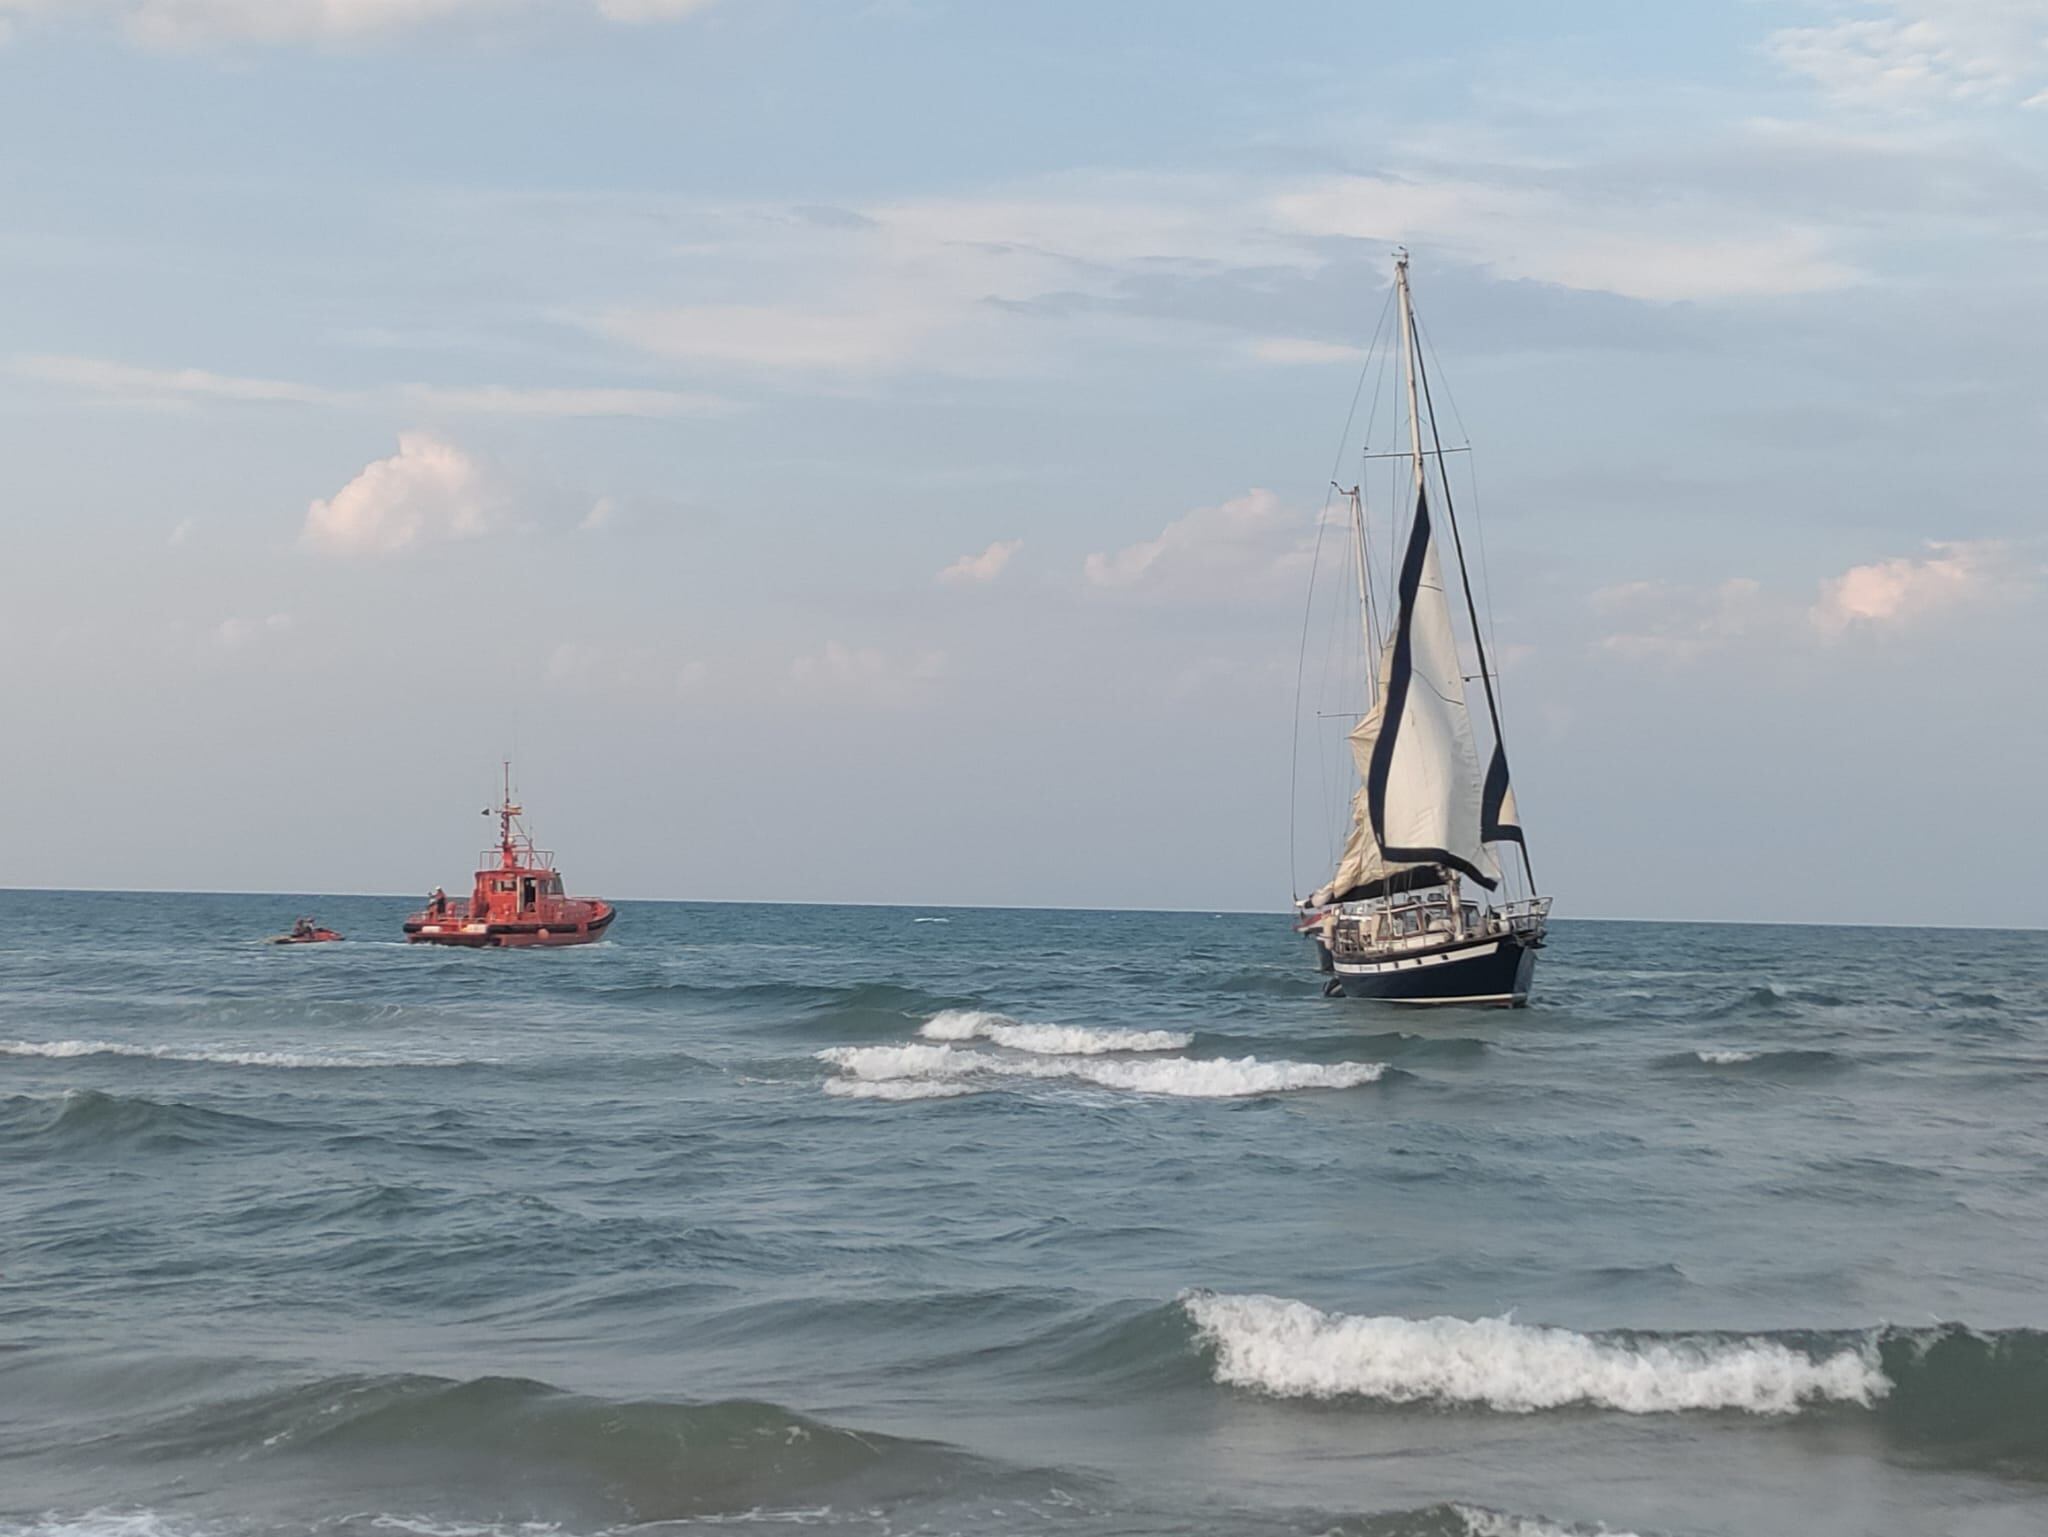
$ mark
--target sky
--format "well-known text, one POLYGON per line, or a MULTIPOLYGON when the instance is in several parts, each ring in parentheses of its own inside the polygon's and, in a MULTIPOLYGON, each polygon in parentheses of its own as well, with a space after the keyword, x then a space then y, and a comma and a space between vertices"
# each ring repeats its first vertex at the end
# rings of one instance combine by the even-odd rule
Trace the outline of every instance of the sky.
POLYGON ((405 892, 464 883, 503 755, 573 891, 615 897, 1276 910, 1317 883, 1339 830, 1326 793, 1297 795, 1295 683, 1310 551, 1398 243, 1411 249, 1418 309, 1472 455, 1454 483, 1482 549, 1520 805, 1540 880, 1562 915, 2047 926, 2048 586, 2042 447, 2048 426, 2048 0, 1758 0, 1735 4, 1127 0, 0 0, 0 783, 0 886, 405 892))

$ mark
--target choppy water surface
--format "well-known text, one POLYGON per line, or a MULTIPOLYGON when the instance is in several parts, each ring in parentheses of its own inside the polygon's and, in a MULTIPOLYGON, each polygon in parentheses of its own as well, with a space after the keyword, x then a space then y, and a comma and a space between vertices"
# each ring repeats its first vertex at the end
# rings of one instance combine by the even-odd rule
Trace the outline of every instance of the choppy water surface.
POLYGON ((1559 923, 1530 1011, 1422 1013, 1323 998, 1280 917, 628 904, 609 944, 560 953, 452 954, 393 945, 401 901, 2 894, 0 908, 0 1537, 236 1537, 253 1533, 594 1534, 653 1524, 835 1532, 1383 1534, 2037 1534, 2048 1527, 2048 1119, 2048 935, 1559 923), (312 909, 352 942, 290 951, 250 943, 312 909))

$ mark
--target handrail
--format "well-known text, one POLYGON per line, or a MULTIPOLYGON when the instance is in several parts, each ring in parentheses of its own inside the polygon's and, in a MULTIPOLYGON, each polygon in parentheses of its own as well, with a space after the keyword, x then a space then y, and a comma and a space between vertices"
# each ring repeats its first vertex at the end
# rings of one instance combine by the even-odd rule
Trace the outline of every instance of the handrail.
MULTIPOLYGON (((525 862, 522 868, 555 871, 555 851, 529 848, 514 848, 515 857, 522 857, 525 862)), ((491 848, 480 851, 478 858, 477 873, 503 869, 502 861, 503 849, 491 848)))

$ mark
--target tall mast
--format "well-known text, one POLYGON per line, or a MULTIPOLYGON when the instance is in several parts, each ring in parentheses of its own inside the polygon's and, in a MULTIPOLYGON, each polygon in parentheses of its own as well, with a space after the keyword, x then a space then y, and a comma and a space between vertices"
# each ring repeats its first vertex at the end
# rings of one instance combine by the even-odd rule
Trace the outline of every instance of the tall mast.
POLYGON ((1421 434, 1417 371, 1417 354, 1411 293, 1408 277, 1409 256, 1405 248, 1397 248, 1395 267, 1400 310, 1415 490, 1419 495, 1425 487, 1425 463, 1421 434))
MULTIPOLYGON (((1415 494, 1419 502, 1426 489, 1425 459, 1421 434, 1421 415, 1418 394, 1418 357, 1411 291, 1408 278, 1408 251, 1397 247, 1395 266, 1400 310, 1415 494)), ((1454 870, 1443 866, 1439 872, 1450 895, 1450 908, 1454 934, 1463 934, 1460 878, 1454 870)))
MULTIPOLYGON (((1504 732, 1492 673, 1455 512, 1432 401, 1430 411, 1432 440, 1437 456, 1445 516, 1450 527, 1481 679, 1498 754, 1504 755, 1504 732)), ((1424 462, 1416 400, 1417 375, 1426 400, 1429 386, 1417 347, 1411 296, 1407 280, 1407 252, 1401 249, 1397 257, 1397 279, 1401 295, 1407 348, 1411 430, 1415 438, 1415 467, 1418 491, 1424 483, 1424 462)), ((1515 839, 1532 894, 1535 889, 1533 865, 1524 839, 1515 839)))
MULTIPOLYGON (((1362 484, 1346 489, 1333 483, 1333 488, 1346 498, 1354 541, 1355 576, 1360 604, 1361 626, 1369 679, 1376 679, 1376 660, 1381 647, 1370 581, 1366 531, 1362 501, 1362 484)), ((1370 680, 1367 686, 1368 708, 1376 683, 1370 680)))

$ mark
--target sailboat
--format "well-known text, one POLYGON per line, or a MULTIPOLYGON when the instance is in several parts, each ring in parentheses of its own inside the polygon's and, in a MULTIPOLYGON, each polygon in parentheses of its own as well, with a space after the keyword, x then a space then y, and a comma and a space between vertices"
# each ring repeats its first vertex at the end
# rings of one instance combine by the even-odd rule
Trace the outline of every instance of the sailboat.
POLYGON ((1406 393, 1408 445, 1412 474, 1399 506, 1412 506, 1394 575, 1392 624, 1383 639, 1378 637, 1362 486, 1343 493, 1348 503, 1365 652, 1378 657, 1362 714, 1347 735, 1356 778, 1347 837, 1328 881, 1296 904, 1299 930, 1313 939, 1327 994, 1418 1004, 1526 1005, 1538 952, 1544 947, 1551 901, 1538 895, 1506 757, 1496 676, 1491 668, 1455 512, 1417 333, 1405 250, 1395 256, 1395 286, 1406 393), (1483 775, 1466 686, 1475 678, 1482 688, 1491 749, 1483 775), (1455 562, 1462 605, 1446 585, 1434 495, 1455 562), (1466 620, 1477 672, 1468 675, 1460 658, 1459 608, 1466 620), (1508 898, 1509 847, 1526 895, 1508 898))

